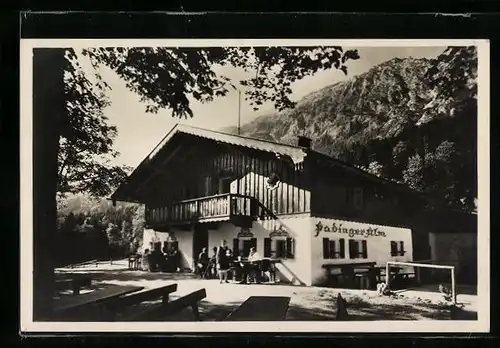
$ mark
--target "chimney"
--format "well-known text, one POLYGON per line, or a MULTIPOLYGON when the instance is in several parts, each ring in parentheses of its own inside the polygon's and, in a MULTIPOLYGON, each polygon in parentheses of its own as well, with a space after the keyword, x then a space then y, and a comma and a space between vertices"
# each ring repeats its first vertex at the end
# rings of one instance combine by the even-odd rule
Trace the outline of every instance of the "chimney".
POLYGON ((303 136, 299 136, 298 138, 298 142, 297 144, 298 146, 306 149, 310 149, 311 148, 311 144, 312 140, 310 138, 303 136))

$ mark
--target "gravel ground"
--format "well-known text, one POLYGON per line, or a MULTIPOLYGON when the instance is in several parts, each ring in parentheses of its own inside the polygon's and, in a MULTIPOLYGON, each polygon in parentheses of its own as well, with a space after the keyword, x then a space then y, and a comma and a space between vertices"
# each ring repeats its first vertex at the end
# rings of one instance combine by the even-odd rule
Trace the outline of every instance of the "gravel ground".
MULTIPOLYGON (((151 273, 139 271, 128 271, 118 262, 114 262, 113 266, 107 265, 77 269, 61 269, 56 271, 63 273, 89 273, 93 278, 95 283, 142 286, 146 289, 162 286, 175 281, 178 285, 178 291, 171 296, 172 300, 202 288, 206 288, 207 296, 200 304, 201 321, 220 321, 250 296, 289 296, 291 300, 286 320, 311 321, 324 321, 335 320, 336 310, 336 298, 339 292, 347 301, 348 320, 362 321, 381 320, 448 320, 452 318, 450 306, 444 302, 441 294, 428 291, 408 291, 389 296, 379 296, 375 291, 337 289, 276 284, 243 285, 230 283, 221 285, 217 280, 202 280, 196 279, 190 274, 173 274, 151 273)), ((458 301, 462 309, 457 311, 453 310, 453 318, 463 320, 477 320, 476 304, 478 296, 458 294, 458 301)), ((186 310, 173 317, 163 319, 176 321, 193 320, 190 310, 186 310)), ((125 313, 137 310, 137 307, 130 307, 125 313)), ((150 302, 139 305, 146 306, 156 302, 150 302)))

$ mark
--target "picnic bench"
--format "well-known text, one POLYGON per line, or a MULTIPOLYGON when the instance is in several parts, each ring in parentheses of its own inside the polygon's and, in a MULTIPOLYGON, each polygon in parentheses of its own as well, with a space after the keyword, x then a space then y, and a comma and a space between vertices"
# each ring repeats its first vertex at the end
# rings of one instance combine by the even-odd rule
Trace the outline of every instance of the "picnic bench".
POLYGON ((244 302, 227 316, 223 321, 284 321, 289 307, 290 297, 274 296, 251 296, 244 302))
POLYGON ((191 307, 193 317, 193 321, 200 321, 199 308, 199 302, 206 297, 206 290, 203 288, 181 297, 170 302, 163 302, 159 304, 150 306, 126 316, 121 320, 126 321, 160 321, 174 314, 176 314, 186 308, 191 307))
MULTIPOLYGON (((391 266, 390 271, 390 280, 394 287, 403 286, 409 281, 411 281, 411 276, 416 277, 415 271, 403 271, 404 267, 399 267, 391 266)), ((386 272, 386 266, 382 267, 376 267, 377 271, 377 282, 385 282, 387 277, 386 272)))
POLYGON ((105 304, 107 311, 108 315, 106 319, 114 321, 119 311, 127 307, 132 306, 139 304, 143 302, 155 300, 161 298, 163 304, 168 303, 169 299, 169 295, 177 290, 177 285, 176 283, 170 284, 160 287, 136 292, 123 296, 114 299, 105 304))
POLYGON ((330 264, 323 264, 322 267, 328 271, 327 278, 336 282, 334 283, 339 283, 339 281, 346 282, 348 286, 363 289, 369 289, 374 287, 376 282, 375 269, 376 262, 356 262, 352 263, 330 264), (338 269, 342 272, 338 274, 331 274, 331 269, 338 269), (362 270, 361 272, 355 270, 362 270))
POLYGON ((127 286, 111 285, 101 289, 97 289, 91 292, 74 296, 61 296, 60 298, 54 299, 54 308, 53 312, 55 317, 70 315, 70 316, 75 315, 75 317, 85 316, 87 309, 97 306, 104 310, 106 308, 102 305, 119 297, 134 292, 142 290, 144 287, 132 286, 127 286))
POLYGON ((71 289, 73 295, 79 295, 81 288, 90 287, 92 283, 92 278, 89 276, 76 276, 78 277, 56 279, 55 282, 56 287, 56 291, 61 291, 71 289))

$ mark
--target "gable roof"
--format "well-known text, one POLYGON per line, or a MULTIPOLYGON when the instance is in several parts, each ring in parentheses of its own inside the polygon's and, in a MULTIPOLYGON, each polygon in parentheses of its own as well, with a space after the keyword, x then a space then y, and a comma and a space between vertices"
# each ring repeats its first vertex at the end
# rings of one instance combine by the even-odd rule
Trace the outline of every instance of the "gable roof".
POLYGON ((152 159, 177 133, 182 133, 233 145, 246 147, 268 152, 275 153, 288 156, 292 159, 294 163, 298 163, 302 162, 306 154, 303 148, 296 146, 289 145, 237 135, 210 130, 182 124, 176 124, 171 130, 152 151, 147 158, 152 159))
POLYGON ((143 173, 151 171, 150 164, 156 158, 163 148, 164 150, 176 135, 181 134, 207 139, 220 143, 230 144, 231 145, 245 147, 289 157, 295 164, 303 162, 305 157, 309 155, 322 162, 349 170, 370 180, 382 183, 387 184, 422 197, 422 195, 406 186, 376 176, 345 162, 310 149, 306 149, 301 147, 248 137, 237 135, 180 124, 176 124, 135 169, 128 177, 126 182, 120 185, 111 196, 111 199, 121 199, 131 182, 136 179, 143 173))
POLYGON ((135 179, 138 179, 142 174, 151 170, 150 165, 158 156, 159 153, 168 146, 172 139, 181 134, 211 140, 215 142, 250 148, 262 151, 289 157, 294 164, 302 162, 307 154, 303 148, 296 146, 284 144, 226 133, 180 124, 176 124, 134 170, 128 177, 126 181, 120 185, 110 197, 112 199, 122 199, 127 189, 135 179))

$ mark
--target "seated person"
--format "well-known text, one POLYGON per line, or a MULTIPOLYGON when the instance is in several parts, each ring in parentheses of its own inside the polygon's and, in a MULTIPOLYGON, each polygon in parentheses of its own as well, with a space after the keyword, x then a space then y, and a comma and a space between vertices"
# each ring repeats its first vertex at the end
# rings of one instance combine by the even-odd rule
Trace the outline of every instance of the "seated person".
POLYGON ((255 262, 262 260, 262 257, 256 251, 255 247, 251 247, 253 248, 250 248, 249 256, 248 257, 248 261, 252 263, 255 262))
POLYGON ((234 271, 235 269, 235 261, 234 256, 232 250, 228 248, 226 251, 226 256, 229 264, 228 277, 232 277, 233 281, 235 277, 234 271))
POLYGON ((258 278, 260 271, 260 262, 262 258, 256 251, 254 246, 250 250, 248 258, 248 263, 243 264, 243 279, 241 283, 253 282, 260 283, 258 278))
POLYGON ((270 282, 274 283, 276 280, 276 268, 274 263, 267 259, 263 259, 260 267, 261 271, 265 273, 268 277, 270 282))
POLYGON ((200 253, 198 257, 197 268, 197 272, 200 276, 203 280, 203 278, 208 278, 209 257, 208 255, 207 248, 203 248, 201 253, 200 253))

